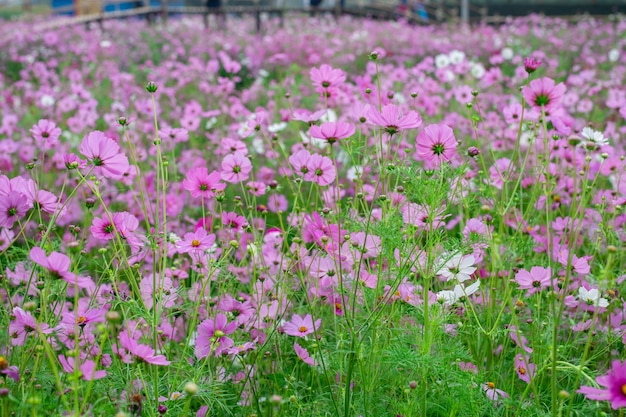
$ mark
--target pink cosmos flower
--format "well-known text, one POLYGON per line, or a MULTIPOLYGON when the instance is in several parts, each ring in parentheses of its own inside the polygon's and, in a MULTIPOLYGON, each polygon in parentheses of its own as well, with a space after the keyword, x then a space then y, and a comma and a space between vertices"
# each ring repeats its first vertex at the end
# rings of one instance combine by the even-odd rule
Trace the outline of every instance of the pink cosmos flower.
POLYGON ((527 355, 517 354, 515 358, 515 369, 518 376, 521 380, 529 384, 534 375, 536 369, 536 365, 530 362, 530 359, 527 355))
POLYGON ((326 112, 326 110, 322 110, 312 113, 305 109, 300 110, 294 110, 292 119, 295 120, 300 121, 312 124, 321 118, 326 112))
POLYGON ((488 383, 481 384, 481 388, 485 391, 487 398, 494 402, 494 407, 500 404, 502 398, 509 398, 509 395, 505 392, 497 388, 493 382, 486 382, 488 383))
POLYGON ((258 197, 264 195, 266 192, 267 187, 266 186, 263 182, 253 181, 246 183, 246 188, 250 193, 251 194, 258 197))
POLYGON ((178 241, 176 244, 179 253, 199 253, 212 248, 215 242, 216 238, 214 234, 209 234, 205 228, 198 228, 194 233, 185 233, 184 239, 178 241))
MULTIPOLYGON (((80 372, 80 376, 82 379, 87 381, 101 379, 107 376, 105 370, 96 371, 96 365, 94 361, 90 360, 84 360, 79 366, 80 372)), ((64 371, 67 373, 72 374, 75 372, 75 358, 71 357, 66 357, 63 355, 58 355, 58 358, 64 371)))
POLYGON ((86 162, 78 157, 77 155, 72 153, 68 153, 63 155, 63 161, 65 166, 68 170, 77 169, 82 169, 86 167, 86 162))
MULTIPOLYGON (((127 330, 120 331, 119 340, 120 345, 138 360, 151 364, 165 366, 170 364, 163 355, 155 355, 154 349, 147 345, 140 344, 134 339, 130 337, 127 330)), ((128 363, 132 362, 131 358, 127 358, 128 363)))
POLYGON ((225 229, 229 229, 235 231, 241 231, 244 226, 248 224, 246 218, 234 212, 222 212, 222 223, 225 227, 225 229))
POLYGON ((0 194, 0 227, 11 228, 18 219, 24 216, 32 206, 32 204, 25 195, 16 191, 11 191, 7 194, 0 194))
POLYGON ((127 157, 121 153, 120 147, 113 139, 106 137, 104 133, 99 131, 94 131, 85 136, 78 150, 94 165, 96 172, 107 178, 116 179, 120 179, 128 172, 130 167, 127 157))
POLYGON ((524 269, 519 270, 514 278, 518 284, 520 289, 527 289, 527 295, 530 295, 542 290, 542 289, 549 288, 551 284, 551 269, 537 266, 531 268, 530 272, 524 269))
POLYGON ((617 360, 613 361, 611 370, 606 374, 596 378, 598 385, 605 387, 604 389, 587 386, 581 386, 577 392, 584 395, 591 400, 606 401, 610 401, 612 409, 626 408, 626 361, 622 362, 617 360))
POLYGON ((192 197, 199 198, 209 199, 214 197, 216 191, 222 191, 225 189, 226 185, 221 182, 221 176, 219 172, 214 171, 209 174, 207 168, 199 167, 201 168, 195 168, 187 172, 187 176, 182 182, 182 187, 186 190, 190 192, 192 197))
POLYGON ((20 378, 19 369, 17 366, 9 366, 5 369, 0 370, 0 374, 5 375, 10 378, 15 382, 18 383, 20 382, 20 378))
POLYGON ((237 151, 233 154, 226 155, 223 160, 221 166, 222 170, 221 174, 221 178, 225 181, 232 183, 241 182, 247 180, 252 169, 252 165, 249 159, 243 154, 237 151))
POLYGON ((510 180, 514 177, 512 175, 516 170, 515 164, 511 164, 511 160, 507 158, 498 158, 494 163, 489 170, 491 185, 501 190, 505 182, 510 180))
POLYGON ((310 152, 304 149, 289 156, 289 161, 294 169, 296 175, 305 176, 310 170, 309 165, 309 161, 311 157, 310 152))
POLYGON ((449 161, 454 157, 457 145, 453 130, 449 126, 442 124, 434 124, 426 127, 416 138, 416 155, 420 160, 425 161, 428 168, 434 168, 440 166, 442 162, 449 161))
POLYGON ((33 135, 36 146, 43 151, 47 151, 54 148, 58 145, 60 136, 62 131, 58 128, 54 122, 44 119, 40 119, 37 124, 32 127, 30 131, 33 135))
POLYGON ((342 70, 338 69, 334 69, 330 66, 326 64, 322 64, 319 69, 317 68, 312 68, 310 72, 311 79, 313 85, 319 89, 335 88, 341 84, 346 80, 346 74, 342 70))
POLYGON ((52 251, 48 257, 44 250, 39 247, 33 247, 30 252, 30 257, 33 262, 45 268, 55 277, 60 278, 70 284, 76 285, 80 288, 92 288, 93 286, 91 279, 78 276, 71 272, 70 271, 70 259, 67 255, 57 252, 52 251))
POLYGON ((216 354, 233 346, 234 342, 226 336, 233 333, 236 329, 238 325, 236 321, 229 323, 225 314, 217 314, 215 318, 210 318, 203 321, 198 327, 198 333, 195 342, 195 348, 194 353, 198 359, 202 359, 206 357, 216 348, 216 354))
POLYGON ((443 210, 437 209, 434 211, 430 211, 431 209, 422 205, 414 203, 408 203, 400 209, 405 224, 411 224, 422 230, 427 230, 441 228, 444 224, 444 216, 441 214, 443 210))
POLYGON ((307 364, 311 366, 315 366, 315 362, 313 358, 311 357, 310 357, 309 353, 306 349, 302 347, 296 342, 294 342, 294 349, 298 357, 307 364))
POLYGON ((528 346, 528 340, 515 326, 511 325, 510 327, 509 325, 509 335, 516 345, 521 347, 522 349, 528 353, 532 353, 533 349, 528 346), (519 332, 519 337, 518 335, 519 332))
POLYGON ((24 345, 27 336, 35 331, 45 334, 51 333, 52 331, 46 323, 37 323, 33 316, 19 307, 13 307, 13 316, 16 318, 9 323, 9 336, 11 340, 11 344, 14 346, 20 346, 24 345))
POLYGON ((320 124, 322 126, 312 125, 309 134, 314 138, 323 139, 332 144, 338 140, 347 138, 354 135, 356 129, 353 124, 342 122, 328 122, 320 124))
POLYGON ((547 112, 557 107, 560 103, 566 90, 564 83, 555 84, 555 81, 548 77, 544 77, 532 81, 522 89, 522 94, 529 105, 539 111, 543 108, 547 112))
POLYGON ((421 115, 413 111, 410 111, 404 115, 401 114, 397 106, 393 104, 388 104, 383 106, 381 112, 372 106, 367 113, 367 120, 373 124, 381 127, 390 135, 406 130, 419 127, 422 123, 421 115))
POLYGON ((314 153, 309 159, 308 164, 308 170, 304 177, 305 180, 314 182, 321 186, 332 184, 336 177, 336 171, 332 161, 328 158, 314 153))
POLYGON ((317 328, 318 330, 321 324, 321 319, 319 319, 314 323, 311 315, 307 314, 306 316, 302 317, 296 314, 295 313, 292 317, 290 322, 286 322, 283 327, 285 334, 292 336, 300 337, 304 337, 309 334, 313 333, 317 328))
POLYGON ((275 213, 288 211, 289 203, 287 197, 282 194, 273 194, 268 197, 267 206, 270 211, 275 213))
POLYGON ((156 277, 156 289, 155 286, 154 277, 150 275, 143 278, 140 283, 140 289, 141 295, 144 305, 147 309, 152 309, 154 305, 154 301, 156 298, 159 307, 164 309, 171 308, 176 302, 178 298, 177 291, 173 284, 172 279, 166 276, 160 276, 156 277))

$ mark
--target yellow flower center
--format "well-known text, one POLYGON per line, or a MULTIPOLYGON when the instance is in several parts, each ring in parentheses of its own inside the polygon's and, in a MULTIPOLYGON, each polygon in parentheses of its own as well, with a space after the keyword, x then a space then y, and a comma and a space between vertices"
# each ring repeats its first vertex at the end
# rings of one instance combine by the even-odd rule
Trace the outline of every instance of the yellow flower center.
POLYGON ((297 329, 302 333, 303 333, 307 331, 309 329, 305 326, 301 326, 297 329))
POLYGON ((621 391, 624 396, 626 396, 626 384, 623 384, 621 387, 621 391))
POLYGON ((519 374, 524 375, 526 374, 526 369, 524 367, 520 366, 519 368, 518 366, 518 370, 519 374))
POLYGON ((79 316, 77 319, 77 323, 78 325, 82 325, 85 324, 86 320, 87 320, 86 317, 82 316, 79 316))
POLYGON ((192 239, 191 246, 194 247, 198 247, 202 244, 201 243, 199 240, 195 239, 193 241, 192 239))
POLYGON ((487 382, 486 384, 489 389, 495 389, 495 384, 492 382, 487 382))

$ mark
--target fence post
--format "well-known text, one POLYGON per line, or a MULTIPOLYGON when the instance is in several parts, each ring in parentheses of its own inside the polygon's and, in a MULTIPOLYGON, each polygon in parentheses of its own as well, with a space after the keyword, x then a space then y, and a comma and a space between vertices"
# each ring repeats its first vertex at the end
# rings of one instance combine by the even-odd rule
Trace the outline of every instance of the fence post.
POLYGON ((461 19, 462 23, 466 25, 469 24, 469 0, 461 0, 461 19))
POLYGON ((168 10, 168 4, 167 0, 161 0, 162 2, 162 19, 164 24, 167 24, 168 10))

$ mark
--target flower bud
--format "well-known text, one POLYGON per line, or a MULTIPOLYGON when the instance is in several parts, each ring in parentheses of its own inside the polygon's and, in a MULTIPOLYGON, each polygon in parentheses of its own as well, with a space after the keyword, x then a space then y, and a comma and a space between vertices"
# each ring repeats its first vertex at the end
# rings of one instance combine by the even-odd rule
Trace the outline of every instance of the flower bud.
POLYGON ((158 88, 155 82, 151 81, 149 82, 148 82, 145 88, 146 88, 146 91, 152 94, 156 92, 158 88))

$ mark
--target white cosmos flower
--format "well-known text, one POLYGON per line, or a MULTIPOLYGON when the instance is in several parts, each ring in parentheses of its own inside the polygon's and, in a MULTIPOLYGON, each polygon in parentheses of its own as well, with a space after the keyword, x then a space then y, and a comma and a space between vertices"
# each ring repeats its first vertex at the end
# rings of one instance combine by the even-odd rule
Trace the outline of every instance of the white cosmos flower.
POLYGON ((321 123, 322 122, 336 122, 338 117, 335 111, 331 109, 328 109, 320 118, 321 123))
POLYGON ((486 71, 482 64, 478 63, 473 63, 472 62, 470 71, 471 75, 478 79, 481 79, 484 75, 486 71))
POLYGON ((604 137, 603 133, 594 130, 588 127, 582 129, 581 135, 585 140, 581 142, 582 146, 589 144, 594 144, 599 147, 605 146, 609 144, 609 139, 604 137))
POLYGON ((616 62, 619 60, 620 56, 621 55, 619 50, 617 49, 611 49, 608 54, 608 58, 610 62, 616 62))
POLYGON ((585 302, 590 305, 594 305, 594 306, 603 308, 608 306, 609 304, 608 300, 600 296, 600 292, 596 289, 592 289, 588 290, 584 287, 580 287, 578 291, 579 299, 585 302))
POLYGON ((444 68, 450 65, 451 63, 450 58, 445 54, 440 54, 435 57, 435 66, 438 68, 444 68))
POLYGON ((449 56, 450 62, 454 65, 460 64, 465 58, 465 53, 461 51, 458 50, 454 50, 450 52, 449 56))
POLYGON ((349 168, 346 173, 346 177, 351 181, 354 181, 361 176, 363 172, 363 168, 358 165, 356 165, 349 168))
POLYGON ((436 274, 445 277, 448 282, 453 279, 457 279, 461 283, 470 279, 472 274, 476 271, 476 267, 472 266, 475 264, 475 259, 473 255, 464 256, 460 253, 457 253, 445 263, 441 269, 436 274))
POLYGON ((287 127, 287 123, 285 122, 278 122, 280 123, 275 123, 268 126, 268 131, 272 133, 278 132, 283 130, 287 127))
POLYGON ((514 51, 510 48, 508 47, 502 48, 501 55, 504 60, 510 60, 512 59, 514 55, 514 51))
POLYGON ((47 107, 54 105, 55 101, 54 97, 50 96, 51 95, 43 94, 40 100, 42 106, 47 107))
POLYGON ((437 293, 437 300, 447 305, 453 305, 463 297, 467 297, 477 292, 480 286, 480 281, 477 281, 465 288, 461 283, 456 285, 453 290, 444 290, 437 293))

